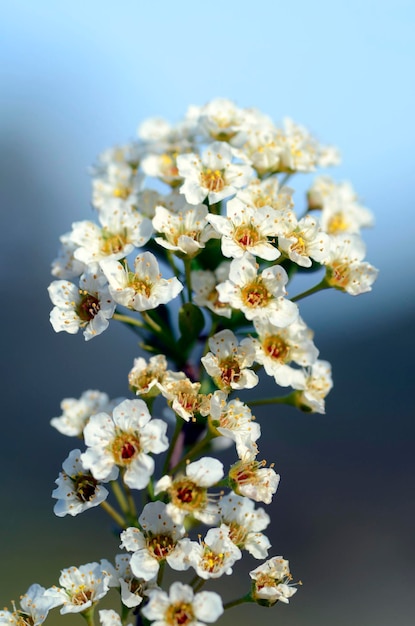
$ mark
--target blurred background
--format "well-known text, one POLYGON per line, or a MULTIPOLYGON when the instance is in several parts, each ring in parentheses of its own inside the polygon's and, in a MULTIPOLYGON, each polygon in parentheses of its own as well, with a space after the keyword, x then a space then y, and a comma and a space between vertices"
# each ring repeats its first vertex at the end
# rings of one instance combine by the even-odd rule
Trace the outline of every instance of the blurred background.
MULTIPOLYGON (((324 292, 303 303, 302 315, 314 330, 321 357, 332 362, 335 387, 328 398, 326 415, 303 415, 289 408, 269 408, 256 412, 262 426, 261 453, 282 474, 281 485, 270 509, 272 552, 289 559, 294 578, 305 583, 288 606, 235 608, 222 618, 221 625, 233 622, 311 626, 411 626, 414 622, 414 467, 413 355, 415 350, 414 211, 415 182, 413 149, 415 137, 414 97, 415 5, 411 1, 271 2, 148 3, 125 0, 58 3, 46 0, 1 2, 0 96, 2 343, 2 422, 0 444, 0 553, 1 571, 0 606, 8 606, 35 581, 47 586, 57 583, 60 569, 115 555, 119 542, 99 510, 71 519, 54 517, 50 495, 62 462, 75 443, 48 426, 64 397, 79 397, 85 389, 99 389, 114 397, 127 394, 126 376, 138 351, 133 334, 115 324, 95 341, 53 332, 48 320, 51 307, 46 289, 51 280, 50 263, 57 253, 59 236, 70 229, 71 222, 91 218, 89 167, 104 148, 134 139, 138 124, 149 116, 162 116, 175 123, 191 104, 201 105, 218 96, 227 97, 244 107, 256 107, 280 122, 285 115, 308 127, 322 142, 339 146, 343 165, 330 172, 337 180, 351 180, 363 203, 376 213, 376 228, 363 234, 368 247, 367 260, 381 270, 372 293, 355 298, 336 292, 324 292)), ((247 579, 232 577, 225 582, 230 599, 246 589, 247 579)), ((252 569, 258 564, 247 558, 240 572, 252 569)), ((80 622, 78 616, 65 618, 67 624, 80 622)))

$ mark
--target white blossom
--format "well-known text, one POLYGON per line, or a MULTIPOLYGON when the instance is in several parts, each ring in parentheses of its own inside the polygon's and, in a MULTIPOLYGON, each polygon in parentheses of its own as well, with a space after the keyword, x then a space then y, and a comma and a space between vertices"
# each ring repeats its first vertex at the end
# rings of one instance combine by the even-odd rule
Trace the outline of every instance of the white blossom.
POLYGON ((210 457, 203 457, 199 460, 186 465, 185 474, 172 478, 165 474, 155 485, 154 490, 155 496, 165 491, 170 499, 165 510, 175 523, 183 523, 188 514, 207 524, 213 524, 217 521, 218 509, 216 501, 209 495, 207 490, 219 482, 224 477, 223 464, 217 459, 210 457))
POLYGON ((227 403, 226 398, 226 394, 222 391, 217 391, 211 396, 209 422, 211 427, 224 437, 229 438, 235 442, 238 455, 241 459, 248 453, 256 453, 257 448, 255 443, 260 436, 261 432, 260 425, 256 422, 249 407, 238 399, 233 399, 227 403))
POLYGON ((184 526, 175 523, 167 513, 165 504, 159 501, 146 504, 139 518, 141 529, 130 527, 121 533, 121 547, 133 553, 130 562, 131 570, 137 578, 149 581, 157 576, 161 562, 165 560, 174 570, 181 571, 188 569, 189 565, 185 558, 185 553, 183 549, 183 542, 189 541, 183 539, 185 532, 184 526))
POLYGON ((144 400, 125 400, 115 407, 111 416, 106 413, 99 413, 91 417, 84 430, 85 443, 88 447, 87 451, 81 455, 82 462, 86 468, 91 470, 94 477, 99 480, 113 480, 117 478, 120 466, 125 470, 124 481, 132 489, 142 489, 146 487, 154 471, 154 460, 150 454, 158 454, 168 449, 168 441, 166 435, 167 424, 163 421, 158 419, 152 419, 144 400))
POLYGON ((207 533, 204 539, 199 542, 190 541, 186 544, 187 560, 195 570, 198 576, 204 579, 214 578, 218 578, 225 574, 228 575, 232 574, 232 567, 236 561, 242 558, 241 550, 233 543, 229 536, 229 528, 222 524, 220 528, 211 528, 207 533))
POLYGON ((290 573, 288 561, 279 556, 270 559, 255 569, 250 572, 250 576, 254 582, 253 598, 260 604, 267 606, 272 606, 278 601, 285 603, 289 603, 289 598, 293 596, 298 589, 291 584, 292 577, 290 573))
POLYGON ((32 626, 38 626, 44 623, 48 615, 49 610, 59 605, 60 601, 55 598, 45 595, 45 588, 36 583, 30 586, 26 593, 20 597, 20 609, 16 608, 13 603, 14 610, 11 612, 5 609, 0 611, 0 626, 25 626, 26 624, 32 626))
POLYGON ((62 605, 60 612, 62 614, 84 612, 99 600, 105 596, 109 589, 109 584, 110 576, 102 568, 100 564, 93 562, 77 567, 73 567, 63 570, 59 579, 59 587, 53 586, 45 591, 45 596, 49 597, 56 601, 56 605, 62 605))
POLYGON ((54 507, 54 512, 59 518, 68 515, 75 516, 84 511, 101 504, 108 497, 108 490, 99 483, 83 465, 80 458, 82 452, 78 449, 74 449, 63 463, 62 471, 56 481, 57 486, 51 494, 57 501, 54 507))
POLYGON ((69 436, 81 436, 84 428, 91 415, 101 412, 110 412, 117 401, 115 400, 111 402, 107 394, 96 390, 88 390, 82 393, 80 399, 70 398, 66 398, 62 400, 60 407, 62 411, 62 415, 51 419, 50 424, 62 434, 69 436))
POLYGON ((271 545, 269 540, 261 531, 265 529, 270 523, 270 518, 263 508, 255 509, 254 502, 248 498, 239 496, 233 493, 230 493, 221 499, 219 506, 221 522, 227 526, 230 530, 229 535, 232 541, 241 549, 247 550, 254 558, 261 559, 266 558, 269 549, 271 545))
POLYGON ((324 262, 327 268, 326 275, 326 280, 330 286, 353 295, 358 295, 370 291, 375 280, 378 274, 378 270, 367 262, 363 262, 365 254, 365 245, 358 235, 351 234, 349 235, 340 235, 333 237, 329 256, 324 262))
POLYGON ((217 290, 221 301, 229 304, 236 309, 240 309, 248 320, 261 319, 267 319, 277 326, 284 327, 293 322, 298 317, 298 309, 296 304, 284 298, 286 294, 285 286, 289 280, 284 268, 277 266, 273 266, 264 270, 259 274, 255 258, 246 252, 243 257, 232 261, 228 280, 218 285, 217 290))
POLYGON ((211 205, 225 198, 234 194, 236 190, 245 186, 252 174, 252 170, 248 165, 233 163, 235 152, 226 142, 214 142, 206 148, 200 157, 194 153, 179 155, 177 159, 178 170, 184 181, 179 191, 185 195, 188 204, 199 205, 206 197, 211 205))
POLYGON ((102 261, 101 265, 104 273, 108 280, 110 293, 116 302, 131 309, 142 312, 156 308, 161 304, 166 304, 176 297, 184 287, 176 277, 165 279, 161 277, 159 265, 155 256, 149 252, 145 252, 136 257, 134 264, 134 272, 130 271, 129 267, 115 260, 102 261))
POLYGON ((108 282, 98 265, 92 264, 80 278, 79 287, 70 282, 62 280, 54 281, 49 285, 48 290, 51 301, 55 305, 50 314, 50 321, 56 333, 64 331, 74 335, 81 329, 87 341, 105 331, 115 310, 115 303, 108 289, 108 282))
POLYGON ((149 592, 149 603, 143 608, 142 613, 146 619, 152 621, 155 626, 204 626, 204 622, 211 623, 216 621, 222 614, 224 610, 220 596, 214 592, 204 591, 195 594, 191 586, 176 582, 171 585, 169 594, 161 590, 154 590, 149 592))
POLYGON ((162 206, 157 206, 155 210, 155 216, 152 223, 156 232, 161 233, 165 237, 155 237, 155 241, 163 247, 175 253, 180 256, 192 258, 197 254, 205 247, 206 242, 213 238, 219 238, 219 236, 207 220, 208 210, 205 205, 199 204, 194 206, 187 204, 179 211, 173 212, 162 206))
POLYGON ((249 345, 243 343, 239 344, 237 339, 233 332, 227 328, 210 337, 208 343, 211 351, 200 359, 209 375, 212 377, 218 387, 225 390, 251 388, 257 385, 258 378, 254 371, 248 368, 253 364, 255 357, 255 350, 249 345))
POLYGON ((284 387, 291 386, 296 389, 302 388, 303 382, 303 375, 302 370, 292 367, 291 362, 303 367, 311 366, 318 358, 318 351, 312 340, 313 333, 299 316, 294 322, 285 328, 281 328, 272 324, 267 320, 254 320, 254 326, 259 338, 248 337, 241 343, 255 351, 255 361, 263 365, 266 372, 269 376, 273 376, 277 384, 284 387))

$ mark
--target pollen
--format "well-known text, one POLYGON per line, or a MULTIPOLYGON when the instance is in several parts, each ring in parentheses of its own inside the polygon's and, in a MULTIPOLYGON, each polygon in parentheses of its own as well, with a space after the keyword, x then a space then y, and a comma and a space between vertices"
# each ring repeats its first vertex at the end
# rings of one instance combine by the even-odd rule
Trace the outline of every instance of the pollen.
POLYGON ((147 541, 147 547, 150 553, 159 561, 164 560, 171 552, 174 548, 175 544, 171 536, 165 535, 156 535, 150 537, 147 541))
POLYGON ((345 219, 343 214, 339 212, 332 216, 328 223, 327 230, 328 234, 335 234, 341 232, 346 232, 349 227, 349 225, 345 219))
POLYGON ((274 335, 272 336, 268 336, 263 343, 263 348, 266 355, 273 359, 284 363, 289 360, 290 350, 290 346, 278 335, 274 335))
POLYGON ((252 308, 258 308, 263 307, 267 305, 271 299, 271 295, 263 283, 261 278, 257 278, 254 282, 250 283, 244 287, 241 292, 241 297, 243 302, 247 307, 252 308))
POLYGON ((253 226, 249 225, 242 225, 235 229, 234 236, 235 241, 243 248, 248 248, 256 245, 260 240, 258 232, 253 226))
POLYGON ((141 446, 139 438, 134 433, 120 433, 115 439, 112 444, 111 452, 117 465, 122 466, 128 466, 131 462, 141 451, 141 446))
POLYGON ((221 170, 215 170, 207 169, 201 173, 201 182, 202 186, 206 188, 211 192, 219 192, 223 190, 225 186, 225 182, 223 178, 221 170))
POLYGON ((98 298, 93 295, 81 290, 80 292, 81 296, 81 300, 76 309, 76 313, 83 322, 89 322, 96 316, 100 309, 100 302, 98 298))

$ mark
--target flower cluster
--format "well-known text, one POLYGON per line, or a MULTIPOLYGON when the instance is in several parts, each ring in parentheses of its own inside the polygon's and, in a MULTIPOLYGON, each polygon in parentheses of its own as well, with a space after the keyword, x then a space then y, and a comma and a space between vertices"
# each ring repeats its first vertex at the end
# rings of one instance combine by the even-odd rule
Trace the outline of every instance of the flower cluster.
POLYGON ((279 473, 259 455, 260 427, 251 410, 259 404, 285 403, 307 412, 325 413, 325 399, 332 386, 330 363, 320 359, 312 331, 298 312, 300 299, 330 287, 356 296, 370 290, 378 271, 364 260, 365 250, 360 231, 374 222, 369 210, 361 206, 350 184, 319 175, 311 184, 300 207, 294 204, 293 189, 286 184, 295 176, 339 163, 338 150, 320 144, 306 129, 286 119, 281 127, 255 109, 241 109, 229 100, 217 99, 201 107, 191 107, 183 120, 174 126, 161 119, 151 119, 140 126, 136 142, 104 151, 93 170, 92 201, 97 220, 76 222, 61 238, 61 249, 51 268, 55 279, 48 289, 53 306, 50 318, 54 330, 75 333, 82 329, 86 341, 98 336, 114 321, 126 324, 139 336, 141 349, 152 356, 137 356, 128 375, 129 398, 110 399, 103 391, 87 390, 79 397, 62 400, 62 414, 50 422, 61 433, 78 441, 64 462, 53 493, 56 516, 75 515, 100 505, 119 525, 121 553, 113 559, 64 569, 58 584, 46 590, 33 585, 22 599, 22 610, 0 612, 0 624, 44 623, 49 610, 60 605, 60 613, 79 612, 94 625, 94 608, 112 587, 119 590, 122 611, 99 610, 99 623, 123 625, 142 618, 159 626, 202 626, 216 621, 226 609, 245 601, 267 606, 288 602, 296 591, 286 558, 269 555, 271 544, 264 532, 271 520, 261 504, 270 505, 279 485, 279 473), (229 575, 246 552, 262 563, 250 572, 251 582, 240 599, 228 601, 217 591, 200 591, 205 583, 229 575), (269 376, 280 389, 272 398, 241 397, 245 390, 251 390, 269 376), (318 282, 302 293, 288 297, 297 273, 320 274, 318 282), (163 584, 165 566, 189 576, 188 583, 175 582, 166 590, 163 584), (234 461, 227 467, 217 457, 225 446, 234 446, 234 461))

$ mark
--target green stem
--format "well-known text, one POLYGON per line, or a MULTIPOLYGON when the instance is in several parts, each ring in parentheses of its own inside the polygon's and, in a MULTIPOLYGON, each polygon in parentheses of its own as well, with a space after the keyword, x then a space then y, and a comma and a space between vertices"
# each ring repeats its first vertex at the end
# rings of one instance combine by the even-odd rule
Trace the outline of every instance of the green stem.
POLYGON ((94 618, 94 612, 95 606, 94 604, 84 611, 80 613, 82 616, 86 621, 88 626, 94 626, 95 623, 94 618))
POLYGON ((291 299, 292 302, 296 302, 317 292, 326 289, 331 288, 331 285, 326 281, 326 277, 324 277, 322 281, 312 288, 292 298, 291 299))
POLYGON ((207 581, 205 579, 199 578, 199 580, 194 583, 193 589, 195 593, 199 592, 204 585, 207 581))
POLYGON ((187 287, 188 295, 188 301, 192 303, 192 291, 191 270, 191 259, 184 259, 185 274, 187 287))
POLYGON ((160 562, 160 565, 157 577, 157 583, 161 588, 163 578, 166 561, 164 560, 160 562))
POLYGON ((241 604, 243 603, 252 602, 254 601, 251 596, 251 594, 247 594, 246 596, 224 604, 223 606, 224 610, 228 609, 241 604))
POLYGON ((129 511, 129 507, 128 502, 125 495, 118 482, 114 480, 114 481, 111 482, 111 486, 114 494, 121 509, 125 516, 129 511))
POLYGON ((284 396, 269 398, 263 398, 255 400, 250 400, 247 402, 248 406, 257 406, 273 404, 284 404, 289 405, 296 406, 297 402, 296 401, 296 391, 286 396, 284 396))
POLYGON ((137 512, 135 502, 130 489, 127 485, 125 485, 125 489, 129 508, 129 512, 132 518, 137 518, 137 512))
POLYGON ((131 317, 127 315, 125 315, 118 313, 114 313, 113 318, 114 319, 132 326, 136 326, 144 329, 144 325, 141 321, 131 317))
POLYGON ((108 503, 104 500, 100 505, 110 516, 120 527, 124 529, 126 526, 126 522, 124 518, 108 503))
POLYGON ((180 417, 176 417, 176 423, 175 428, 167 454, 164 464, 162 474, 164 477, 169 471, 169 467, 171 459, 176 443, 184 424, 184 420, 180 417))
POLYGON ((162 334, 163 330, 160 325, 155 322, 146 311, 142 311, 141 314, 147 326, 149 326, 155 333, 159 335, 162 334))

